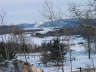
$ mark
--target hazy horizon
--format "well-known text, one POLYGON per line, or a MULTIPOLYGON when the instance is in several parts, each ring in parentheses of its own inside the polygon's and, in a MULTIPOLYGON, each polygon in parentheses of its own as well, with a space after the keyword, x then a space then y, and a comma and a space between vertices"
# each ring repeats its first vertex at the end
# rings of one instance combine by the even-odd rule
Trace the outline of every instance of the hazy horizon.
MULTIPOLYGON (((12 24, 25 23, 33 23, 41 21, 45 20, 44 19, 40 13, 42 10, 44 3, 46 0, 0 0, 0 12, 4 11, 5 13, 6 11, 6 21, 8 24, 12 24)), ((48 2, 52 2, 57 9, 62 9, 64 13, 65 11, 65 14, 68 8, 68 5, 71 3, 76 3, 81 4, 86 2, 87 1, 89 0, 82 0, 84 1, 78 0, 57 0, 59 1, 55 0, 47 0, 48 2)), ((67 18, 66 16, 65 18, 67 18)))

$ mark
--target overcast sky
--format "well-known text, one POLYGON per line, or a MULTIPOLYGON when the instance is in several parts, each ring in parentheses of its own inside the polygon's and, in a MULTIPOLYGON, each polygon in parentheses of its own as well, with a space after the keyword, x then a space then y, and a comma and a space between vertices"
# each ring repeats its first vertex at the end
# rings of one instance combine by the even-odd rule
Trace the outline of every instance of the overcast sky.
MULTIPOLYGON (((0 9, 1 13, 2 11, 6 12, 6 17, 8 24, 15 23, 15 24, 20 23, 27 23, 25 22, 30 23, 37 21, 43 20, 44 19, 40 13, 41 10, 42 12, 42 8, 44 4, 45 0, 0 0, 0 9)), ((67 6, 71 3, 80 3, 78 4, 86 2, 88 0, 82 0, 84 1, 80 0, 47 0, 48 2, 52 2, 56 8, 61 9, 59 8, 64 8, 62 9, 67 10, 68 7, 67 6)))

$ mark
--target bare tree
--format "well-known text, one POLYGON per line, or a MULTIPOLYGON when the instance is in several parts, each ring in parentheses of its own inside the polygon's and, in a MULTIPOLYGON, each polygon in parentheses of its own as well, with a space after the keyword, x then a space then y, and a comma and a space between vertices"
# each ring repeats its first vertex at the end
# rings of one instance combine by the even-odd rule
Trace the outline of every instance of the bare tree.
MULTIPOLYGON (((42 14, 43 17, 45 17, 45 19, 47 19, 48 21, 50 21, 50 25, 51 25, 51 27, 53 27, 54 28, 54 31, 57 27, 55 22, 56 20, 63 19, 63 16, 64 16, 63 12, 59 10, 57 10, 57 8, 54 7, 54 5, 51 2, 45 1, 43 9, 44 10, 42 14)), ((64 58, 64 52, 63 51, 66 51, 61 49, 65 49, 59 46, 59 44, 58 45, 56 45, 57 47, 54 47, 54 49, 57 48, 57 50, 53 50, 53 55, 54 53, 58 52, 59 55, 60 55, 60 57, 62 61, 62 72, 64 72, 64 61, 65 61, 65 58, 64 58), (57 50, 59 50, 57 51, 57 50), (60 53, 60 54, 59 54, 60 53), (63 58, 64 58, 64 59, 63 58), (63 60, 62 60, 63 59, 63 60), (64 61, 63 60, 64 60, 64 61)), ((54 36, 56 36, 57 39, 59 39, 59 36, 56 30, 54 36)), ((58 59, 58 57, 55 57, 55 55, 54 55, 53 60, 54 58, 57 58, 57 60, 59 61, 60 59, 58 59)), ((55 40, 53 40, 53 43, 55 40)), ((50 49, 51 50, 52 48, 50 47, 51 49, 50 49)), ((58 62, 57 63, 58 64, 58 62)), ((46 56, 47 57, 47 56, 46 56)), ((51 58, 52 59, 52 58, 51 58)))
POLYGON ((80 23, 80 29, 79 33, 82 37, 86 39, 87 43, 86 42, 87 46, 87 49, 86 49, 88 53, 88 58, 91 59, 93 65, 94 71, 95 72, 95 67, 93 57, 91 56, 92 52, 92 50, 94 50, 92 43, 95 44, 94 42, 96 35, 96 29, 95 24, 96 22, 94 21, 96 17, 96 5, 95 1, 91 2, 90 1, 93 1, 91 0, 90 0, 89 3, 85 5, 78 5, 80 6, 73 5, 70 10, 71 10, 71 11, 73 15, 73 17, 78 18, 79 21, 77 22, 80 23), (82 8, 83 6, 83 10, 82 8))
MULTIPOLYGON (((5 12, 2 11, 0 14, 0 23, 1 25, 5 25, 5 21, 4 23, 5 17, 5 12)), ((5 55, 6 58, 8 54, 7 53, 8 50, 4 47, 5 55)), ((3 35, 0 36, 1 37, 1 41, 4 42, 4 41, 5 40, 3 35)), ((0 32, 4 33, 4 30, 1 29, 0 32)), ((5 44, 3 42, 3 46, 5 46, 5 44)))
POLYGON ((46 20, 51 21, 50 25, 55 28, 56 28, 56 23, 55 25, 54 21, 59 19, 63 19, 64 13, 60 10, 59 10, 56 8, 54 6, 52 2, 45 1, 44 4, 43 8, 43 12, 41 14, 46 20))
POLYGON ((73 5, 74 6, 70 8, 72 9, 70 9, 73 14, 73 15, 76 19, 77 17, 79 21, 77 22, 81 25, 80 30, 80 35, 87 39, 88 44, 87 49, 88 47, 87 51, 88 49, 88 55, 90 60, 91 50, 91 45, 90 45, 93 37, 95 36, 95 31, 93 30, 95 30, 94 26, 91 25, 94 25, 94 20, 91 20, 95 18, 95 16, 93 12, 95 12, 94 8, 94 4, 90 4, 90 3, 87 5, 84 6, 87 6, 87 7, 86 11, 85 8, 83 11, 81 7, 83 6, 85 5, 83 5, 79 6, 73 5))

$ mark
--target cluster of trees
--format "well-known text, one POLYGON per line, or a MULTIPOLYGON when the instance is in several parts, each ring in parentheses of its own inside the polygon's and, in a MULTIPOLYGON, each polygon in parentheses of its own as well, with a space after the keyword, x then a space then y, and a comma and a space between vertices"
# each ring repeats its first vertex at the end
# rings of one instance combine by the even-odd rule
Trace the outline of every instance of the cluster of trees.
POLYGON ((91 0, 90 3, 88 5, 84 5, 88 7, 87 8, 83 10, 81 9, 83 8, 79 8, 83 6, 82 5, 80 6, 73 5, 72 9, 71 7, 71 12, 73 13, 74 17, 78 18, 79 21, 77 22, 80 24, 79 31, 78 31, 80 36, 84 38, 86 41, 86 46, 87 44, 86 51, 87 49, 89 60, 91 56, 91 51, 96 49, 96 41, 95 43, 96 39, 96 21, 95 23, 96 13, 95 15, 96 11, 96 7, 95 2, 94 0, 92 4, 91 0))
POLYGON ((46 66, 50 65, 55 66, 62 66, 62 71, 64 72, 64 66, 63 68, 64 63, 66 60, 66 56, 64 55, 66 55, 68 50, 68 46, 65 44, 61 43, 60 39, 59 38, 55 38, 57 39, 51 40, 51 41, 47 43, 43 43, 41 46, 43 50, 42 53, 41 62, 42 60, 43 64, 47 65, 46 66))
POLYGON ((59 63, 65 60, 65 56, 67 52, 68 48, 66 47, 68 46, 62 43, 60 43, 60 39, 58 38, 55 39, 50 41, 51 42, 45 43, 44 43, 41 45, 43 50, 42 54, 43 56, 41 60, 42 60, 44 64, 47 64, 48 62, 52 62, 56 64, 57 65, 59 65, 59 63))
MULTIPOLYGON (((87 5, 85 5, 89 8, 82 10, 81 6, 77 6, 75 5, 71 6, 70 11, 71 15, 73 15, 73 17, 78 18, 78 24, 80 24, 80 26, 75 29, 73 28, 66 28, 59 31, 55 31, 54 33, 50 33, 54 36, 57 36, 57 38, 47 43, 43 43, 40 47, 37 48, 37 50, 40 51, 42 52, 42 56, 41 60, 45 65, 46 63, 46 65, 50 63, 54 65, 62 65, 62 72, 64 72, 63 65, 64 67, 64 63, 66 60, 66 56, 65 56, 67 53, 69 49, 70 53, 70 59, 71 65, 72 67, 71 51, 71 49, 67 47, 69 47, 69 46, 63 43, 61 43, 61 41, 58 36, 59 36, 58 34, 62 35, 66 34, 67 35, 71 35, 78 34, 86 40, 86 43, 85 43, 87 47, 86 48, 86 49, 88 53, 88 58, 91 59, 91 53, 94 49, 94 52, 96 52, 96 26, 94 21, 96 17, 96 5, 94 3, 90 3, 87 5), (41 48, 43 50, 38 50, 39 49, 41 48), (59 32, 63 31, 62 32, 62 33, 59 32), (63 33, 65 34, 62 34, 63 33)), ((9 29, 8 30, 12 32, 8 32, 9 34, 0 35, 0 40, 1 38, 0 45, 0 57, 2 57, 2 59, 11 59, 15 58, 15 53, 18 52, 24 52, 26 58, 26 52, 32 51, 30 47, 31 47, 33 46, 29 45, 25 42, 27 42, 25 35, 26 36, 24 33, 23 28, 15 27, 17 26, 13 26, 9 29)), ((59 12, 56 12, 52 6, 50 6, 46 1, 45 4, 46 6, 44 7, 45 11, 44 10, 43 16, 47 18, 47 19, 51 21, 51 26, 52 24, 55 30, 56 28, 54 21, 55 20, 59 19, 63 19, 63 13, 59 12)), ((1 24, 4 24, 4 15, 0 15, 0 20, 1 24)), ((42 38, 42 35, 38 34, 37 35, 37 36, 41 36, 42 38)), ((1 33, 2 31, 2 30, 0 31, 1 33)), ((72 69, 71 70, 72 72, 72 69)))
MULTIPOLYGON (((77 34, 84 38, 86 41, 84 44, 86 44, 86 47, 85 47, 88 54, 88 58, 91 59, 92 59, 93 63, 93 66, 95 70, 94 62, 91 55, 93 52, 92 52, 93 50, 96 54, 96 2, 92 0, 89 0, 89 3, 85 5, 75 5, 74 3, 72 7, 71 5, 69 12, 70 10, 70 15, 72 15, 71 19, 72 18, 77 18, 78 20, 77 24, 81 25, 75 29, 73 28, 68 28, 60 30, 62 31, 66 34, 68 35, 72 35, 77 34), (82 8, 83 6, 83 10, 82 8)), ((44 63, 48 63, 46 62, 50 61, 51 54, 53 55, 53 59, 51 58, 52 61, 54 59, 58 61, 58 54, 60 50, 58 50, 59 49, 59 43, 57 45, 54 40, 53 39, 53 44, 52 42, 45 44, 44 43, 42 48, 46 48, 49 50, 45 50, 43 53, 44 56, 42 60, 44 60, 44 62, 44 63), (58 51, 58 53, 56 53, 57 49, 58 51), (48 61, 45 60, 46 58, 48 61), (55 43, 56 45, 54 45, 55 43)), ((54 28, 56 27, 54 21, 54 20, 58 19, 62 19, 63 17, 64 16, 56 11, 58 10, 54 10, 52 5, 51 7, 46 1, 45 4, 46 6, 43 8, 45 9, 45 13, 42 15, 45 17, 49 20, 50 20, 54 28)), ((55 32, 54 35, 58 35, 58 32, 55 32)), ((71 64, 72 64, 71 58, 70 60, 71 64)), ((62 51, 64 52, 65 50, 64 51, 62 50, 60 53, 62 53, 62 51)), ((71 54, 71 49, 70 51, 70 56, 71 54)), ((67 54, 65 53, 63 56, 64 56, 67 54)), ((64 48, 66 47, 63 47, 63 50, 64 48)), ((62 35, 64 35, 63 33, 62 35)), ((60 47, 61 49, 62 47, 60 47)), ((72 69, 71 70, 72 72, 72 69)))
MULTIPOLYGON (((22 53, 23 51, 24 54, 28 52, 31 52, 32 50, 32 45, 27 43, 26 35, 24 31, 23 27, 18 27, 14 25, 12 25, 8 27, 7 30, 2 28, 1 30, 0 28, 0 61, 6 60, 9 59, 14 59, 16 56, 15 57, 16 53, 22 53)), ((0 25, 1 23, 0 27, 1 26, 7 25, 6 24, 4 20, 5 16, 3 13, 0 13, 0 25)), ((26 55, 25 56, 26 58, 26 55)))
POLYGON ((0 35, 0 40, 1 38, 0 43, 0 55, 1 59, 5 59, 3 60, 7 59, 11 59, 15 58, 15 54, 18 53, 22 52, 26 52, 30 51, 31 44, 30 46, 26 43, 26 39, 24 33, 23 34, 23 30, 24 29, 13 26, 11 29, 11 33, 5 34, 0 35))

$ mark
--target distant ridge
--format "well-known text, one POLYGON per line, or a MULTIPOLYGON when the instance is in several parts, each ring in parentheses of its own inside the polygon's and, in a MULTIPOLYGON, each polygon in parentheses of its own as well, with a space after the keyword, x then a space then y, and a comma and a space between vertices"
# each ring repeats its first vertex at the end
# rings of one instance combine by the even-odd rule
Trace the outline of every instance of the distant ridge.
MULTIPOLYGON (((79 19, 75 18, 71 19, 62 19, 56 20, 55 19, 54 24, 53 26, 51 21, 48 21, 41 23, 43 24, 38 25, 34 23, 35 24, 24 23, 15 25, 15 26, 22 27, 25 29, 27 28, 28 29, 32 28, 30 29, 35 28, 44 28, 53 27, 55 24, 55 27, 61 28, 68 27, 76 27, 80 26, 80 22, 79 19)), ((87 19, 82 19, 82 23, 85 24, 87 24, 96 25, 96 19, 89 19, 85 20, 87 19)), ((9 27, 13 25, 0 25, 0 30, 4 29, 2 30, 8 30, 9 27)))
POLYGON ((54 24, 53 26, 51 21, 44 22, 42 25, 38 26, 40 27, 51 27, 55 26, 60 28, 65 27, 70 27, 79 26, 78 21, 78 19, 58 19, 60 20, 56 20, 55 19, 54 24))
POLYGON ((64 27, 62 28, 67 27, 76 27, 80 26, 81 22, 83 24, 87 24, 96 25, 96 19, 84 19, 80 20, 77 18, 73 18, 71 19, 62 19, 56 20, 55 19, 54 24, 53 26, 51 21, 44 22, 42 25, 38 26, 41 27, 50 27, 55 26, 60 28, 64 27))
POLYGON ((34 24, 22 23, 23 24, 19 24, 16 26, 27 28, 34 28, 36 24, 34 24))

